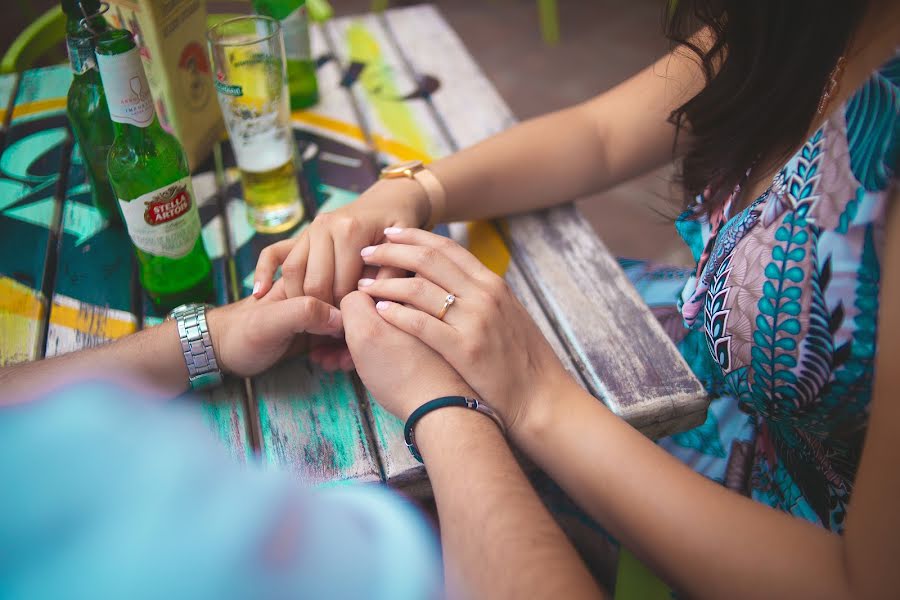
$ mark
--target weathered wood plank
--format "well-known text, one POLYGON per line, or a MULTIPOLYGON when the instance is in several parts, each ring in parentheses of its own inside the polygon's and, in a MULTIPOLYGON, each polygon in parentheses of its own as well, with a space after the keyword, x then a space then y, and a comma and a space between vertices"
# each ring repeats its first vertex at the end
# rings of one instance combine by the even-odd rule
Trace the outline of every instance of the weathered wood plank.
MULTIPOLYGON (((509 219, 504 229, 512 255, 579 372, 587 388, 632 425, 654 436, 671 433, 702 422, 708 403, 705 392, 675 348, 591 228, 573 207, 565 207, 509 219)), ((461 41, 433 7, 425 5, 385 12, 385 24, 415 73, 428 73, 444 83, 430 98, 438 117, 459 147, 471 145, 514 124, 515 118, 467 52, 461 41)))
MULTIPOLYGON (((367 434, 367 426, 352 378, 342 373, 330 374, 310 364, 306 358, 298 356, 251 380, 253 395, 251 404, 258 421, 261 453, 268 462, 288 468, 309 482, 320 483, 342 480, 380 481, 381 473, 367 434)), ((319 70, 321 102, 311 110, 294 112, 293 116, 300 154, 310 160, 304 166, 301 190, 309 196, 314 188, 322 210, 332 209, 352 200, 373 178, 375 169, 362 132, 357 125, 345 91, 339 87, 340 74, 334 61, 326 61, 319 70)), ((277 236, 265 236, 256 233, 248 223, 230 147, 222 155, 226 173, 226 193, 231 241, 240 295, 246 297, 252 290, 255 265, 261 249, 277 240, 296 235, 302 228, 277 236)), ((317 57, 325 54, 325 47, 318 29, 312 28, 312 42, 317 57)))
POLYGON ((386 37, 378 16, 374 13, 332 20, 327 25, 332 48, 345 72, 344 84, 348 85, 366 127, 382 162, 416 159, 428 162, 433 158, 445 155, 450 152, 445 139, 435 127, 419 87, 404 68, 393 46, 386 37))
POLYGON ((48 250, 55 249, 55 233, 59 227, 62 187, 60 178, 71 147, 65 115, 65 97, 71 77, 68 67, 52 67, 27 72, 21 77, 0 162, 0 365, 35 359, 42 355, 41 338, 47 315, 47 300, 43 290, 47 262, 48 250))
MULTIPOLYGON (((440 131, 436 128, 423 99, 415 96, 417 85, 409 76, 375 15, 370 14, 333 20, 328 25, 330 48, 344 72, 353 75, 344 77, 344 82, 352 96, 370 140, 382 164, 414 159, 430 162, 433 158, 449 154, 451 149, 440 131)), ((403 439, 403 423, 379 406, 367 393, 367 412, 375 445, 387 483, 415 495, 427 495, 430 489, 424 469, 410 454, 403 439)), ((369 184, 376 180, 374 174, 369 184)))
MULTIPOLYGON (((453 152, 453 143, 428 101, 428 77, 413 77, 380 17, 373 15, 363 15, 334 20, 330 27, 332 47, 345 71, 362 68, 351 90, 383 162, 414 159, 430 160, 453 152)), ((422 466, 410 456, 403 440, 401 422, 379 407, 370 397, 369 414, 375 443, 388 483, 414 494, 428 494, 428 483, 422 466)), ((557 348, 562 348, 531 291, 525 283, 517 266, 509 264, 506 277, 516 293, 522 296, 525 305, 535 311, 535 318, 557 348)), ((452 225, 443 231, 465 244, 471 231, 464 223, 452 225)), ((567 357, 563 355, 569 369, 573 368, 567 357)), ((439 80, 438 85, 448 84, 439 80)))
POLYGON ((544 305, 550 307, 548 313, 576 361, 583 365, 583 373, 590 390, 616 413, 637 428, 659 435, 665 435, 703 422, 708 404, 704 389, 606 248, 572 205, 538 213, 518 216, 507 220, 509 245, 544 305))

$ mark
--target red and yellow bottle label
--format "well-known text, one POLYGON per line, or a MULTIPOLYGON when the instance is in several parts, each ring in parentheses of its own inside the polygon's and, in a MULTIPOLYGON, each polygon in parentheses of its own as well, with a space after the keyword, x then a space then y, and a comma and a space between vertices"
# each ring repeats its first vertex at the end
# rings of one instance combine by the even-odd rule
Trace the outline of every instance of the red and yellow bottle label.
POLYGON ((132 241, 137 248, 152 255, 176 259, 187 255, 193 248, 201 232, 201 224, 194 196, 190 177, 188 176, 167 186, 129 201, 119 200, 127 230, 132 241))

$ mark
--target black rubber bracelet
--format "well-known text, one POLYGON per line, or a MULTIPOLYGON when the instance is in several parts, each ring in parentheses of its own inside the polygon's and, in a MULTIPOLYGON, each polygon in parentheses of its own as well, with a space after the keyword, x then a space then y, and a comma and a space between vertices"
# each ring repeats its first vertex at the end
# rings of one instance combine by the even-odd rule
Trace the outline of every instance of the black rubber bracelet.
POLYGON ((434 399, 422 405, 413 411, 407 420, 404 429, 404 436, 407 447, 414 458, 419 462, 423 462, 422 458, 415 443, 414 428, 418 421, 428 413, 441 408, 450 407, 459 407, 475 410, 491 418, 500 428, 501 432, 505 433, 505 426, 495 411, 476 398, 461 396, 447 396, 434 399))

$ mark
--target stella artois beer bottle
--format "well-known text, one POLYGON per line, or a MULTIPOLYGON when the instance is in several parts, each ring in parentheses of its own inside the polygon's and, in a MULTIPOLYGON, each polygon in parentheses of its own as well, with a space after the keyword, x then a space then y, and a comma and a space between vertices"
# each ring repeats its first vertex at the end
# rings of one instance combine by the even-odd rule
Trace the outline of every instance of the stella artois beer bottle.
POLYGON ((93 16, 99 11, 99 0, 63 0, 62 7, 67 19, 67 49, 73 74, 73 79, 67 94, 67 113, 73 133, 78 145, 91 191, 93 204, 103 217, 114 222, 119 222, 119 209, 108 180, 106 162, 108 151, 114 137, 113 129, 101 80, 96 64, 95 50, 96 36, 107 30, 108 26, 102 15, 93 16))
POLYGON ((279 20, 282 29, 290 99, 290 109, 295 110, 309 108, 318 102, 318 88, 316 74, 316 66, 311 54, 307 9, 305 0, 252 0, 255 13, 279 20))
POLYGON ((107 163, 110 182, 118 200, 124 222, 137 253, 141 282, 157 308, 165 310, 184 303, 208 300, 212 295, 211 263, 202 241, 200 220, 184 150, 176 138, 162 129, 156 117, 152 96, 133 36, 128 30, 110 30, 99 37, 96 50, 99 67, 115 132, 115 138, 109 152, 107 163))

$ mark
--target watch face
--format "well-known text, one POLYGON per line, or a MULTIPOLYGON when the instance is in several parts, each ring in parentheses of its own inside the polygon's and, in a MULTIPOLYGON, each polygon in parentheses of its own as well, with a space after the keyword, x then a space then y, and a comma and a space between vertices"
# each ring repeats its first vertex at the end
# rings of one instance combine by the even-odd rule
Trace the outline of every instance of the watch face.
POLYGON ((382 176, 407 176, 407 172, 413 172, 417 169, 422 167, 423 165, 422 161, 417 160, 413 160, 400 163, 398 163, 385 167, 382 171, 382 176))
POLYGON ((176 307, 169 312, 167 318, 170 319, 174 318, 181 314, 194 310, 201 308, 209 308, 213 305, 198 303, 187 303, 176 307))

